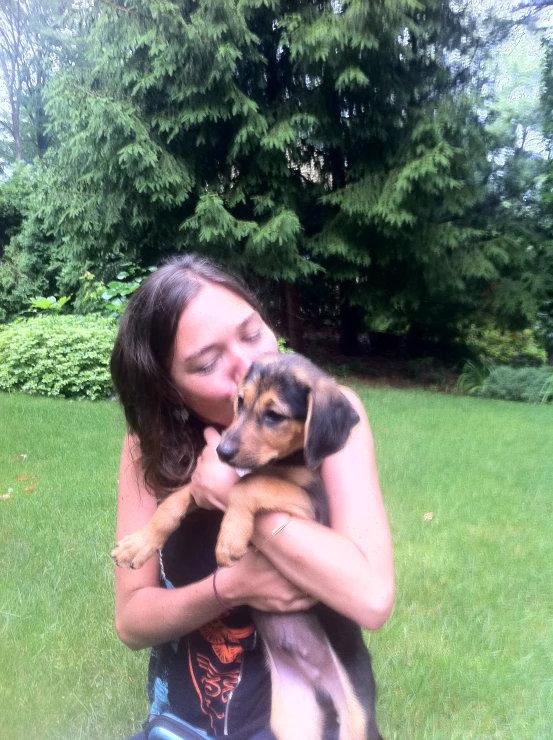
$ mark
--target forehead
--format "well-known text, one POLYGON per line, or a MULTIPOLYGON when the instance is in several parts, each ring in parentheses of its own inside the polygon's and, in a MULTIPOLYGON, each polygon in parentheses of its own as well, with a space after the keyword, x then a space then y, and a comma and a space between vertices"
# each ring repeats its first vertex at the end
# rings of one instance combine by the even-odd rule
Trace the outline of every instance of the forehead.
POLYGON ((187 354, 193 353, 202 347, 217 341, 222 337, 226 336, 249 317, 256 314, 255 309, 241 297, 224 287, 209 283, 201 283, 199 290, 182 313, 178 325, 176 341, 177 345, 185 349, 187 354))
POLYGON ((250 409, 253 405, 260 410, 271 406, 285 406, 292 414, 302 416, 307 412, 307 401, 308 387, 295 374, 288 371, 278 364, 266 364, 254 363, 242 386, 242 390, 245 406, 250 409))

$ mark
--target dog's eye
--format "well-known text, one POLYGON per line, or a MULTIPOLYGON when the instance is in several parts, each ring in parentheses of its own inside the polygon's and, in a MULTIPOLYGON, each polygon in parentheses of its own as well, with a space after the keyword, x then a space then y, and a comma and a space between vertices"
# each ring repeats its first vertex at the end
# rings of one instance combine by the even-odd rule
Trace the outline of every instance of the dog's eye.
POLYGON ((237 401, 237 409, 238 413, 241 413, 243 409, 244 405, 244 399, 242 396, 238 396, 237 401))
POLYGON ((286 418, 285 416, 276 412, 272 410, 268 410, 265 414, 265 421, 270 425, 275 425, 285 420, 286 418))

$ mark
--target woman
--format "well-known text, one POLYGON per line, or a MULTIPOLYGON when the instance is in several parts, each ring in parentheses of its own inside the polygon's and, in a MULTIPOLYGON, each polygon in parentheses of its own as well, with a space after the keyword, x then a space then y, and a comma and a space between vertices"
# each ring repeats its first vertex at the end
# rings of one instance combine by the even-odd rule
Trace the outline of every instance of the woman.
POLYGON ((321 468, 330 503, 331 528, 278 513, 257 515, 252 548, 236 566, 215 572, 214 546, 221 518, 238 473, 219 461, 216 451, 221 432, 232 420, 235 388, 252 362, 264 352, 277 351, 277 342, 255 298, 242 283, 205 260, 191 255, 172 259, 144 282, 132 297, 124 315, 112 356, 112 376, 125 411, 128 429, 122 452, 119 482, 117 541, 145 525, 156 511, 157 500, 191 480, 193 496, 198 506, 168 541, 159 559, 153 558, 139 571, 116 569, 116 629, 121 640, 133 650, 152 647, 148 686, 153 714, 169 710, 215 737, 224 735, 234 740, 272 738, 268 725, 270 695, 269 678, 249 613, 249 607, 267 611, 297 611, 307 609, 320 600, 369 630, 376 630, 388 619, 393 603, 393 569, 390 533, 378 483, 372 439, 364 408, 354 392, 343 389, 361 418, 360 428, 342 451, 325 459, 321 468))

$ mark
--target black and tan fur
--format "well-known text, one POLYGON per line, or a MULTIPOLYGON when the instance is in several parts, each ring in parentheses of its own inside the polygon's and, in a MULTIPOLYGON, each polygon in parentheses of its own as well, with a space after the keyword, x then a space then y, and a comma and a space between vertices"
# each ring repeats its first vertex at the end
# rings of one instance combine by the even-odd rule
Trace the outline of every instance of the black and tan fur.
MULTIPOLYGON (((301 355, 265 355, 252 365, 236 394, 234 421, 224 434, 217 451, 222 460, 235 467, 250 470, 232 489, 216 547, 217 563, 230 566, 244 555, 253 533, 256 513, 279 511, 329 524, 328 502, 318 469, 323 459, 344 447, 360 417, 332 380, 301 355)), ((339 740, 380 740, 374 713, 375 689, 370 659, 359 626, 321 603, 307 611, 283 614, 252 611, 256 627, 265 644, 272 682, 271 728, 278 740, 321 740, 327 722, 339 722, 339 740)), ((189 487, 185 486, 162 502, 148 525, 120 542, 112 553, 113 560, 121 567, 139 568, 162 546, 184 517, 190 503, 189 487)))

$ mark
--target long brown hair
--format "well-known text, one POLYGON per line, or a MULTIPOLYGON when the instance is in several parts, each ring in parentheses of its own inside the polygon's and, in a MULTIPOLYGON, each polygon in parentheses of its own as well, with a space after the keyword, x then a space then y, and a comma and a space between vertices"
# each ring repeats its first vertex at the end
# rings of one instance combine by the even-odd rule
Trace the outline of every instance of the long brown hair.
POLYGON ((220 285, 242 298, 263 316, 263 312, 256 298, 240 279, 227 273, 208 260, 192 254, 172 258, 144 281, 132 296, 122 318, 111 359, 111 373, 114 385, 123 407, 129 432, 138 437, 145 483, 159 499, 164 497, 188 481, 194 469, 198 455, 204 445, 203 434, 205 423, 191 413, 187 421, 183 423, 181 411, 184 405, 179 399, 179 394, 172 382, 169 370, 172 361, 176 332, 181 315, 205 282, 220 285))

